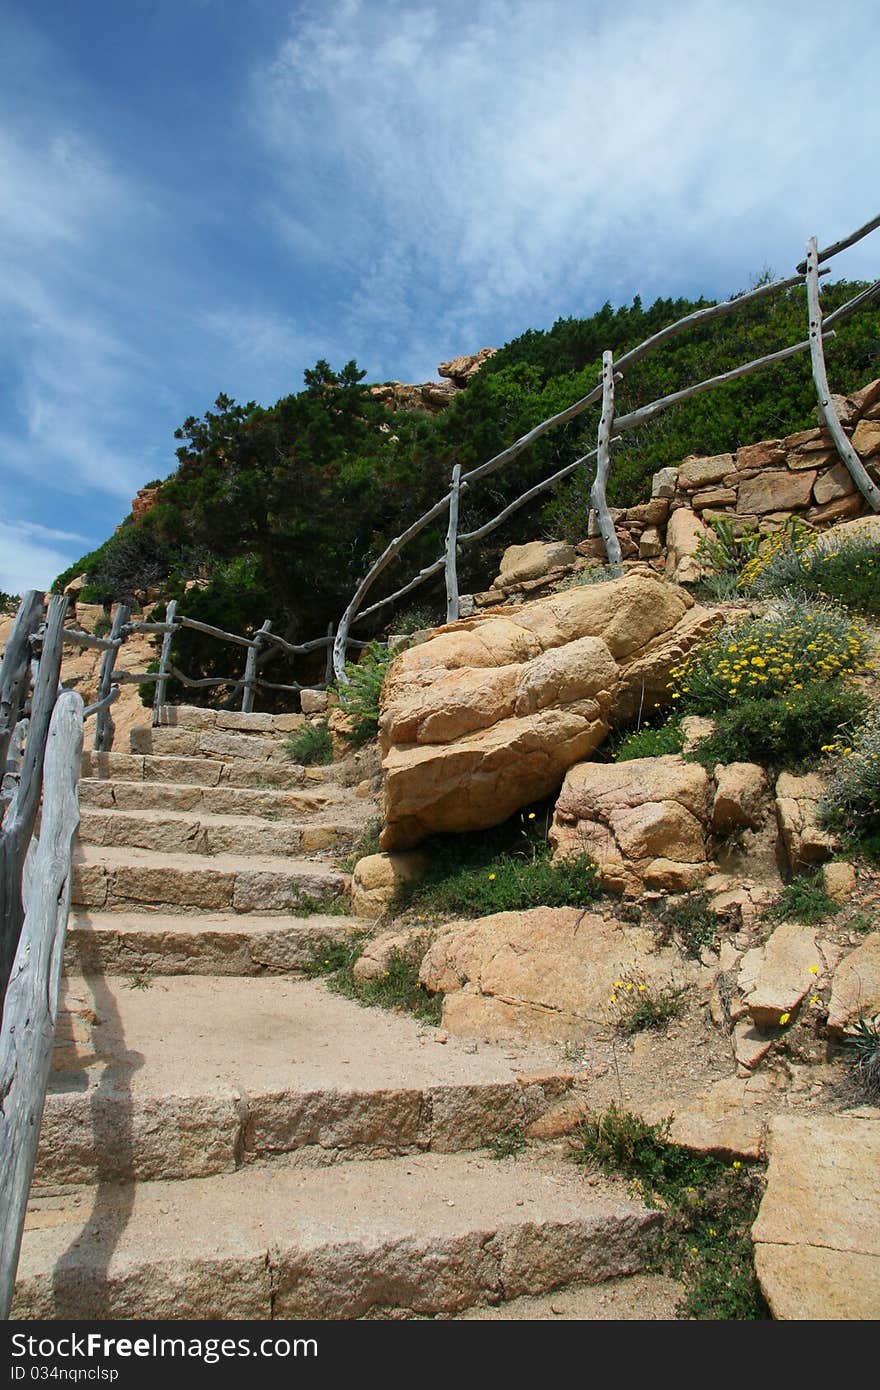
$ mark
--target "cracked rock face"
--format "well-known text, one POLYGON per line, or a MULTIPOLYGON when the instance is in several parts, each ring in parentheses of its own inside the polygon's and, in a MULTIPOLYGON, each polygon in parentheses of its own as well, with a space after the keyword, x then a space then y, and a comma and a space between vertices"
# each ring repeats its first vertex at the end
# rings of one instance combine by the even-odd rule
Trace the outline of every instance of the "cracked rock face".
POLYGON ((582 762, 568 771, 555 810, 550 839, 557 857, 587 852, 595 860, 604 887, 636 897, 645 886, 670 891, 683 891, 695 886, 708 873, 706 829, 713 786, 706 770, 675 755, 629 760, 618 765, 582 762))
POLYGON ((482 829, 500 823, 519 808, 554 791, 569 768, 600 746, 614 721, 627 719, 666 700, 669 671, 717 622, 685 592, 648 573, 634 573, 609 583, 577 587, 516 608, 504 608, 441 628, 432 639, 401 654, 390 668, 383 691, 380 730, 383 752, 385 819, 382 849, 409 848, 431 833, 482 829))
POLYGON ((608 1030, 615 1014, 610 1004, 616 981, 636 974, 647 987, 683 986, 696 977, 696 966, 684 961, 673 947, 655 948, 653 933, 649 929, 607 919, 595 913, 575 908, 535 910, 499 913, 471 922, 452 923, 441 931, 423 960, 419 979, 429 990, 445 992, 443 1026, 453 1033, 489 1038, 522 1037, 560 1041, 582 1039, 608 1030))

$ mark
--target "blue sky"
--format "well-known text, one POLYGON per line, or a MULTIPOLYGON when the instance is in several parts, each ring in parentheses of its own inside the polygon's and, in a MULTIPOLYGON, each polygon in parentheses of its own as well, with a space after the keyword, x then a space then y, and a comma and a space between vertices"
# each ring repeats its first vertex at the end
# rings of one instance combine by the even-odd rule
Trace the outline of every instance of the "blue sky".
MULTIPOLYGON (((829 243, 877 213, 879 24, 872 0, 841 0, 831 9, 812 0, 615 0, 467 0, 314 0, 0 0, 0 590, 39 587, 114 529, 139 486, 174 469, 174 427, 210 407, 218 392, 267 403, 302 386, 302 371, 324 356, 336 367, 354 356, 372 380, 433 378, 439 361, 631 297, 703 293, 723 297, 747 286, 763 267, 787 274, 810 233, 829 243)), ((880 265, 880 232, 838 260, 838 274, 874 279, 880 265)))

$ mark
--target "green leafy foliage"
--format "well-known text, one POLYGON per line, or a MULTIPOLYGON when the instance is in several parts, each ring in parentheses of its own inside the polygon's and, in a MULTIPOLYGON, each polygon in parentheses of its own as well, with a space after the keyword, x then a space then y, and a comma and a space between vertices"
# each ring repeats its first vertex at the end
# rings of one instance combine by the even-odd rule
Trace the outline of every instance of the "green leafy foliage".
POLYGON ((843 832, 853 844, 874 857, 880 858, 880 712, 875 707, 848 736, 828 743, 829 774, 820 812, 826 824, 843 832))
POLYGON ((756 527, 750 526, 738 531, 733 522, 722 518, 715 518, 710 521, 710 528, 706 535, 700 537, 697 547, 697 557, 703 565, 717 575, 739 575, 743 569, 758 553, 761 537, 756 527))
POLYGON ((325 977, 331 989, 365 1006, 373 1006, 411 1014, 427 1023, 439 1023, 442 1014, 443 994, 430 994, 418 980, 420 965, 430 943, 430 937, 426 933, 414 936, 405 948, 393 952, 383 973, 371 979, 359 981, 354 974, 354 966, 362 953, 367 937, 362 934, 353 935, 345 943, 337 943, 317 951, 306 972, 311 975, 325 977))
POLYGON ((875 1102, 880 1099, 880 1018, 860 1018, 846 1039, 846 1044, 850 1049, 854 1058, 853 1073, 859 1087, 868 1099, 875 1102))
POLYGON ((827 597, 848 611, 877 617, 880 613, 880 545, 866 537, 842 539, 833 544, 816 536, 805 536, 789 530, 784 540, 763 563, 746 574, 748 592, 759 597, 791 592, 806 600, 827 597))
POLYGON ((686 1292, 678 1310, 679 1317, 712 1320, 755 1320, 769 1317, 755 1274, 750 1233, 762 1192, 762 1177, 758 1166, 735 1160, 731 1163, 711 1155, 695 1153, 668 1140, 672 1117, 655 1126, 612 1105, 607 1111, 594 1115, 576 1131, 581 1146, 574 1160, 612 1176, 627 1176, 646 1200, 664 1207, 663 1227, 653 1246, 652 1267, 684 1282, 686 1292))
POLYGON ((326 720, 321 720, 314 723, 307 723, 283 744, 285 751, 294 763, 304 766, 317 766, 330 764, 333 760, 333 748, 331 735, 326 720))
POLYGON ((450 843, 437 840, 428 848, 434 860, 426 876, 410 890, 409 905, 418 910, 468 917, 477 917, 503 911, 525 910, 534 907, 587 906, 600 892, 594 862, 586 855, 570 856, 555 863, 551 862, 549 845, 538 846, 532 857, 488 850, 480 853, 478 840, 475 847, 462 845, 460 855, 450 843))
POLYGON ((711 770, 716 763, 755 762, 777 769, 792 768, 817 760, 824 749, 838 737, 841 730, 861 717, 865 701, 859 691, 838 681, 813 682, 787 694, 768 698, 745 698, 716 715, 716 729, 686 756, 711 770))
POLYGON ((361 651, 359 660, 346 662, 345 669, 347 683, 340 682, 337 687, 339 706, 354 722, 353 735, 355 742, 363 742, 375 736, 378 730, 379 709, 382 687, 387 670, 396 653, 377 641, 372 641, 361 651))
POLYGON ((673 935, 681 941, 688 954, 698 959, 702 949, 712 944, 718 928, 718 919, 711 909, 709 896, 701 889, 666 900, 659 913, 665 936, 673 935))
POLYGON ((654 726, 648 725, 625 734, 612 753, 613 760, 620 762, 647 757, 654 757, 679 753, 684 745, 684 736, 679 717, 673 716, 660 725, 654 726))
POLYGON ((773 920, 794 920, 808 925, 816 923, 841 912, 841 904, 829 897, 820 876, 803 875, 795 878, 783 887, 767 914, 773 920))

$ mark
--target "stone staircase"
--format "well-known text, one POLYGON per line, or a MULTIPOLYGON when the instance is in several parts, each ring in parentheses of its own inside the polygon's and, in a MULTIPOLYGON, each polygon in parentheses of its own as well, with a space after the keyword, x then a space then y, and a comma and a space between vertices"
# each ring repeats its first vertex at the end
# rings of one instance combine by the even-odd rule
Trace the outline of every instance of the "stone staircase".
POLYGON ((556 1049, 489 1045, 448 1038, 406 1016, 362 1008, 297 972, 327 946, 368 925, 343 912, 349 881, 332 857, 349 850, 376 809, 364 785, 348 787, 343 766, 309 769, 292 765, 282 747, 296 716, 232 715, 181 707, 167 710, 165 727, 134 730, 131 754, 85 754, 65 993, 13 1312, 21 1318, 270 1318, 447 1317, 564 1287, 589 1285, 642 1268, 645 1235, 657 1218, 621 1187, 584 1176, 552 1148, 497 1162, 484 1149, 490 1138, 510 1129, 551 1123, 576 1081, 556 1049))

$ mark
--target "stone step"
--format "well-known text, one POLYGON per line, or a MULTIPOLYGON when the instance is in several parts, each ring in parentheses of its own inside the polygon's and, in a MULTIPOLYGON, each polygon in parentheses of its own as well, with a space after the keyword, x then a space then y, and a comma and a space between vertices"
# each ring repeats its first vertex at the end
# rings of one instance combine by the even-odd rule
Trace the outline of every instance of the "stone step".
POLYGON ((573 1282, 594 1284, 638 1271, 644 1265, 646 1236, 660 1216, 606 1183, 588 1186, 575 1166, 521 1158, 499 1162, 479 1156, 429 1154, 305 1170, 293 1168, 251 1169, 201 1179, 102 1186, 35 1202, 24 1234, 12 1317, 19 1319, 354 1319, 370 1315, 453 1315, 476 1305, 543 1293, 573 1282))
POLYGON ((288 766, 294 761, 285 749, 291 733, 246 733, 213 728, 202 730, 166 727, 137 727, 130 730, 129 745, 131 754, 207 758, 226 762, 242 759, 258 763, 270 762, 288 766))
POLYGON ((131 846, 162 852, 213 855, 234 853, 279 856, 317 853, 325 850, 340 854, 353 846, 362 832, 363 823, 342 824, 331 821, 319 824, 301 824, 291 820, 273 820, 245 815, 194 814, 172 810, 147 810, 143 811, 99 810, 83 808, 78 834, 81 842, 101 846, 131 846))
POLYGON ((173 728, 202 731, 214 729, 219 731, 283 735, 286 739, 303 727, 306 718, 300 713, 286 713, 276 714, 257 712, 226 711, 188 705, 164 705, 160 711, 160 725, 165 728, 173 728))
POLYGON ((372 925, 352 916, 314 914, 307 917, 231 913, 189 916, 157 911, 100 912, 72 911, 68 925, 66 959, 68 969, 78 973, 133 976, 160 975, 246 976, 280 974, 303 970, 321 949, 343 942, 355 932, 370 929, 372 925))
POLYGON ((80 804, 83 808, 108 810, 114 808, 127 811, 168 810, 203 814, 257 816, 303 821, 328 815, 331 819, 339 807, 365 806, 363 814, 369 816, 372 806, 356 798, 346 789, 332 784, 308 790, 286 790, 219 785, 214 786, 139 780, 135 781, 83 778, 80 782, 80 804))
POLYGON ((569 1094, 578 1076, 562 1060, 559 1047, 476 1045, 452 1037, 440 1044, 435 1029, 421 1025, 412 1016, 365 1008, 330 991, 321 980, 164 976, 149 980, 75 976, 68 981, 42 1127, 36 1180, 56 1185, 114 1179, 201 1178, 284 1155, 302 1165, 425 1150, 448 1152, 480 1147, 501 1130, 528 1125, 569 1094))
POLYGON ((74 851, 71 900, 73 907, 128 908, 139 905, 191 910, 250 912, 294 911, 302 895, 322 899, 333 896, 341 899, 348 889, 348 876, 320 861, 242 854, 208 855, 160 852, 131 847, 97 846, 77 844, 74 851))
POLYGON ((219 758, 121 753, 101 753, 87 751, 83 754, 81 774, 83 778, 172 783, 213 787, 224 786, 256 789, 269 788, 290 790, 335 782, 336 777, 335 767, 305 767, 289 762, 271 762, 237 758, 225 762, 219 758))

